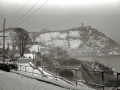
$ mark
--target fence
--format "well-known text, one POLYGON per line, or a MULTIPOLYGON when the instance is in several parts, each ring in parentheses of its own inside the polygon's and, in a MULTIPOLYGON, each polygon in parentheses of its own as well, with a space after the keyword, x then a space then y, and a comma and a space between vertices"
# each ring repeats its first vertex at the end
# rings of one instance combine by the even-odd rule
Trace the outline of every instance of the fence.
POLYGON ((21 72, 25 72, 25 74, 30 73, 32 74, 30 75, 39 74, 37 75, 41 75, 43 74, 36 73, 33 71, 37 68, 32 68, 33 69, 32 72, 27 71, 27 68, 30 67, 31 68, 31 66, 19 65, 18 64, 19 68, 18 70, 21 72))
MULTIPOLYGON (((75 79, 70 81, 67 79, 63 77, 57 75, 60 75, 58 74, 59 72, 58 71, 59 67, 56 67, 55 69, 55 73, 52 73, 47 70, 46 70, 44 66, 42 66, 42 70, 41 70, 38 68, 37 68, 30 64, 31 66, 19 65, 18 64, 19 68, 20 73, 21 72, 25 72, 25 74, 30 73, 32 75, 39 75, 43 78, 46 77, 50 78, 48 77, 55 78, 56 82, 59 78, 60 81, 60 79, 70 84, 78 86, 81 86, 81 84, 79 84, 80 82, 87 86, 88 85, 96 86, 99 87, 103 88, 103 90, 105 89, 105 82, 104 84, 105 80, 103 79, 105 79, 104 75, 105 77, 105 72, 101 71, 102 72, 96 71, 92 71, 78 70, 77 68, 73 69, 67 69, 70 70, 74 70, 75 72, 75 79), (89 81, 79 80, 78 77, 78 72, 82 72, 93 73, 99 73, 100 76, 101 74, 101 83, 96 83, 89 81), (38 71, 39 69, 40 73, 36 73, 34 72, 36 68, 38 71), (50 73, 50 75, 46 75, 45 76, 44 71, 50 73), (28 71, 27 68, 31 68, 32 67, 32 71, 31 69, 32 72, 28 71)), ((119 77, 120 73, 117 73, 117 80, 116 81, 117 85, 111 90, 115 90, 117 88, 118 90, 119 84, 119 77)))
POLYGON ((96 86, 102 87, 103 89, 104 90, 105 85, 104 84, 104 72, 102 71, 103 72, 96 71, 92 71, 78 70, 77 68, 73 69, 63 68, 69 70, 74 70, 75 74, 75 78, 76 79, 72 80, 75 84, 76 86, 80 85, 79 82, 81 82, 85 84, 86 86, 88 84, 96 86), (78 72, 86 72, 97 73, 101 73, 101 77, 102 81, 101 79, 102 82, 103 83, 99 84, 91 82, 87 82, 83 80, 79 80, 78 77, 78 72))
POLYGON ((117 85, 111 90, 115 90, 117 88, 117 90, 119 90, 120 90, 120 89, 118 89, 119 85, 120 87, 119 82, 119 77, 120 73, 117 73, 117 85))
POLYGON ((31 65, 32 66, 18 65, 19 67, 18 71, 20 71, 20 72, 25 72, 26 75, 27 73, 31 73, 31 75, 37 74, 36 75, 41 75, 42 78, 44 78, 44 77, 52 77, 52 78, 55 78, 55 80, 57 81, 57 80, 60 80, 61 79, 61 80, 73 85, 76 85, 72 82, 64 78, 59 76, 57 76, 57 69, 56 69, 56 74, 55 75, 52 73, 52 75, 46 75, 43 73, 43 70, 45 70, 46 72, 50 72, 44 69, 44 66, 42 66, 42 70, 39 69, 39 68, 36 68, 31 65), (32 72, 27 71, 27 68, 32 67, 32 72), (35 73, 34 71, 35 71, 35 69, 39 70, 40 71, 40 73, 35 73), (40 73, 42 73, 40 74, 40 73))
MULTIPOLYGON (((117 87, 117 90, 120 85, 119 81, 119 77, 120 73, 116 72, 112 72, 107 70, 105 71, 106 70, 102 71, 94 71, 80 70, 76 69, 78 68, 72 69, 64 68, 62 69, 74 70, 75 72, 75 80, 71 80, 75 83, 76 86, 80 84, 78 83, 81 82, 88 85, 89 84, 91 86, 95 86, 97 88, 103 88, 101 89, 105 90, 105 87, 110 87, 108 86, 112 85, 113 89, 110 90, 115 90, 117 87), (97 79, 98 75, 101 80, 100 79, 98 83, 91 82, 89 81, 79 80, 77 75, 79 75, 76 73, 81 72, 93 73, 97 73, 97 74, 93 76, 96 76, 97 79), (109 75, 109 79, 112 75, 116 77, 114 77, 114 82, 111 82, 111 83, 108 81, 106 80, 108 80, 107 75, 109 75)), ((94 79, 93 77, 92 79, 94 79)))

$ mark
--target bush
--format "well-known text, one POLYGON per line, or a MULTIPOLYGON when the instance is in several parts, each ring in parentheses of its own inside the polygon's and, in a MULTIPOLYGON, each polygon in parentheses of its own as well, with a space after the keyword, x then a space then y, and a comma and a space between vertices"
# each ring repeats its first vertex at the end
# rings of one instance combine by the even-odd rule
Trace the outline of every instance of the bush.
POLYGON ((0 69, 6 71, 10 72, 10 65, 6 64, 0 64, 0 69))
POLYGON ((18 69, 18 65, 16 64, 11 64, 10 66, 11 68, 9 69, 13 69, 17 70, 18 69))
POLYGON ((73 72, 70 70, 64 69, 59 72, 60 76, 70 79, 73 78, 73 72))
POLYGON ((64 59, 60 60, 60 65, 63 66, 73 66, 80 65, 82 63, 77 59, 72 58, 68 60, 64 59))

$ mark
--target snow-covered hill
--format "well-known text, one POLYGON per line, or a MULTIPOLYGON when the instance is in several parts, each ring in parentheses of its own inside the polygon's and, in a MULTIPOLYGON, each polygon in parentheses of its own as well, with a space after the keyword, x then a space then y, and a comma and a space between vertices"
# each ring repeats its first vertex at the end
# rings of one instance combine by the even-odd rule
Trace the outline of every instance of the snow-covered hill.
POLYGON ((89 25, 89 27, 78 27, 67 30, 57 31, 52 31, 42 32, 38 34, 39 33, 33 34, 31 31, 30 34, 37 37, 34 40, 37 42, 39 42, 48 47, 61 47, 67 49, 78 50, 78 52, 81 50, 87 54, 93 54, 93 52, 97 54, 98 55, 103 55, 107 54, 108 55, 119 54, 119 52, 118 52, 120 49, 120 45, 113 40, 104 35, 102 32, 100 32, 97 30, 93 28, 92 29, 89 25), (92 53, 89 53, 90 52, 92 53))
MULTIPOLYGON (((120 45, 110 38, 105 35, 101 32, 96 29, 92 28, 90 27, 92 26, 88 26, 86 27, 77 27, 66 30, 58 30, 54 31, 46 30, 47 29, 40 31, 42 32, 28 32, 30 33, 30 37, 35 44, 41 44, 42 46, 51 47, 61 47, 67 50, 68 53, 72 55, 79 55, 83 54, 90 55, 96 54, 97 55, 115 55, 120 54, 120 45)), ((12 36, 10 35, 15 33, 12 31, 15 29, 13 28, 8 28, 10 29, 6 29, 6 35, 8 36, 12 36)), ((6 40, 6 47, 7 45, 7 44, 12 45, 12 39, 11 41, 10 37, 7 37, 6 40)), ((2 36, 0 39, 1 39, 0 45, 2 48, 2 36)), ((2 35, 2 31, 0 31, 0 35, 2 35)))

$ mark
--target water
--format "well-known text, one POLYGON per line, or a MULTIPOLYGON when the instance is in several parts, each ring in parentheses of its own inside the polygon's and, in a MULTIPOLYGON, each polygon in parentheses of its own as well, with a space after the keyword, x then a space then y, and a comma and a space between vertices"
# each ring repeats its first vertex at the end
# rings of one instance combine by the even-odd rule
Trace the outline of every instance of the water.
POLYGON ((78 57, 72 57, 80 60, 91 61, 98 61, 106 66, 111 67, 109 68, 114 68, 116 72, 120 72, 120 55, 110 55, 106 56, 98 56, 94 58, 92 57, 87 57, 81 58, 80 56, 78 57))
POLYGON ((109 68, 114 68, 116 72, 120 72, 120 55, 113 55, 109 56, 100 56, 96 57, 96 61, 98 61, 106 66, 111 67, 109 68))

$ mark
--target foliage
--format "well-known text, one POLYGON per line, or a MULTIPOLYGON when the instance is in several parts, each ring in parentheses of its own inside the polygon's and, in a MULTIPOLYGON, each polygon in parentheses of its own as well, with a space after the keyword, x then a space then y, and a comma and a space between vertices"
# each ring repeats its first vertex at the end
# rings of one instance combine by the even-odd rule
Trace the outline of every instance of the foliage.
MULTIPOLYGON (((11 52, 11 50, 10 52, 8 48, 6 49, 5 50, 5 58, 10 58, 15 56, 13 55, 17 52, 15 51, 11 52)), ((0 48, 0 53, 2 57, 3 52, 3 48, 0 48)))
POLYGON ((52 72, 55 72, 55 65, 54 65, 52 60, 54 59, 50 59, 52 58, 46 55, 42 55, 44 56, 41 56, 42 60, 42 65, 45 66, 46 69, 52 72))
POLYGON ((15 55, 17 51, 15 50, 11 50, 13 51, 9 51, 8 54, 9 58, 14 58, 14 54, 15 55))
POLYGON ((41 33, 35 32, 31 32, 30 35, 29 35, 32 43, 35 44, 36 38, 40 36, 38 35, 41 33))
POLYGON ((66 51, 64 50, 60 47, 55 47, 51 49, 50 50, 50 57, 54 58, 58 60, 68 58, 69 57, 66 51))
POLYGON ((1 47, 0 49, 0 54, 2 54, 2 50, 3 51, 1 47))
POLYGON ((115 73, 114 72, 111 68, 108 67, 103 64, 99 63, 101 62, 96 61, 94 62, 95 66, 97 66, 106 73, 111 74, 115 73))
POLYGON ((89 31, 85 29, 83 29, 84 31, 81 35, 81 39, 83 43, 84 41, 84 43, 88 41, 89 39, 89 34, 88 36, 89 31))
POLYGON ((59 72, 60 76, 70 79, 73 78, 73 72, 70 70, 64 69, 59 72))
POLYGON ((28 46, 31 42, 31 40, 29 36, 29 33, 25 30, 21 28, 15 28, 14 30, 14 34, 11 36, 13 41, 14 41, 13 44, 17 46, 19 49, 20 55, 21 57, 25 54, 24 53, 28 47, 28 46))
POLYGON ((48 65, 53 65, 53 64, 50 58, 44 55, 41 57, 44 64, 45 63, 48 65))
POLYGON ((80 65, 82 63, 77 59, 71 58, 69 59, 64 59, 60 60, 60 65, 63 66, 73 66, 80 65))

